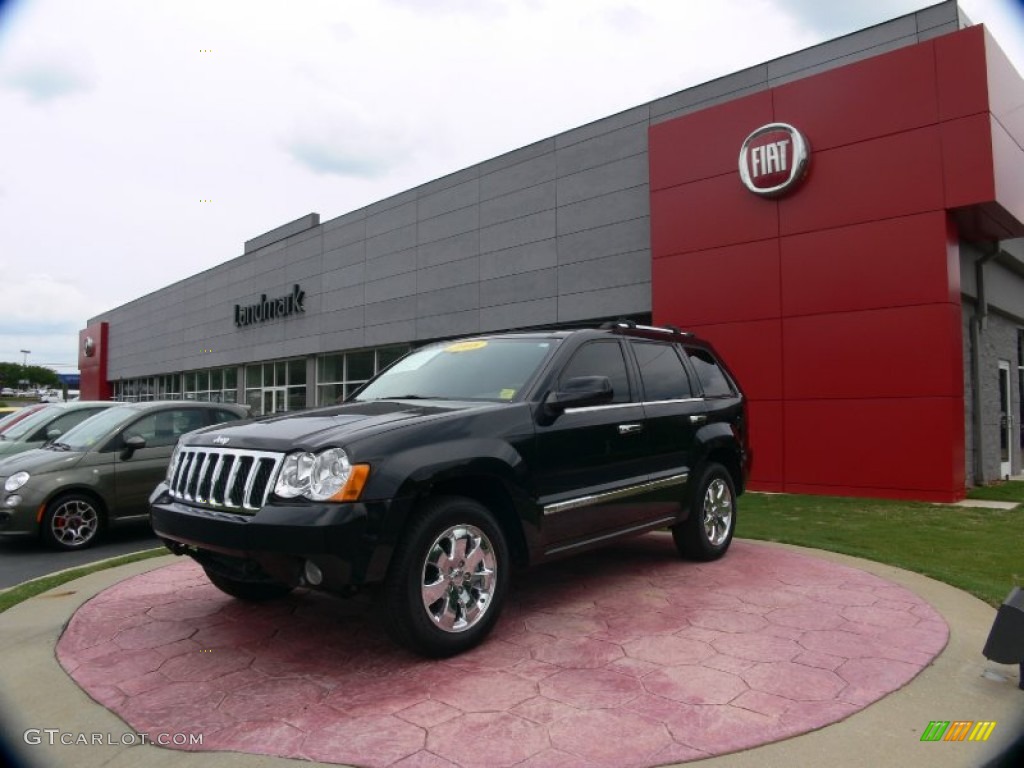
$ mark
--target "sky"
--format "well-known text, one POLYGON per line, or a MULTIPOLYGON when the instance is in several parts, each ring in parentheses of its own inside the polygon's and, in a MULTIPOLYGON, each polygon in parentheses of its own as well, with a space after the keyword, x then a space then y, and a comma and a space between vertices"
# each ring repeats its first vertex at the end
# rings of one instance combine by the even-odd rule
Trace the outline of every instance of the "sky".
MULTIPOLYGON (((0 361, 46 365, 64 373, 77 371, 78 332, 90 318, 242 254, 244 241, 313 211, 329 219, 481 161, 602 117, 932 4, 916 0, 294 0, 0 0, 0 282, 0 361)), ((1019 70, 1024 73, 1024 3, 1019 0, 961 0, 960 6, 973 22, 986 24, 1019 70)))

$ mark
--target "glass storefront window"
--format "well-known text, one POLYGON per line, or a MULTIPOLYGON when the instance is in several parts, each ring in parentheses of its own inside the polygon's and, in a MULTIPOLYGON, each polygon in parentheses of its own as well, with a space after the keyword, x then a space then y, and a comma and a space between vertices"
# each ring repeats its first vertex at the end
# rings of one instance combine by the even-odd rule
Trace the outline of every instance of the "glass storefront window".
POLYGON ((317 405, 330 405, 345 399, 377 373, 405 354, 409 349, 409 345, 394 345, 394 346, 325 355, 317 357, 317 405))

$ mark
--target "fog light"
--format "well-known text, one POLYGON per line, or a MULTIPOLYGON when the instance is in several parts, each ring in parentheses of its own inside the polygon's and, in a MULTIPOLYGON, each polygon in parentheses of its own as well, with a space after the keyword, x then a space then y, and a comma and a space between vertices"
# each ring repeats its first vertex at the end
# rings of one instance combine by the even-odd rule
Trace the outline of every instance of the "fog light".
POLYGON ((323 580, 323 574, 319 567, 308 559, 305 563, 304 573, 306 581, 313 586, 317 586, 321 584, 323 580))
POLYGON ((1019 587, 1015 587, 1000 607, 982 653, 986 658, 999 663, 1020 665, 1020 676, 1019 687, 1024 690, 1024 592, 1019 587))
POLYGON ((11 495, 6 498, 4 502, 4 506, 11 508, 15 507, 21 504, 22 498, 18 495, 11 495))

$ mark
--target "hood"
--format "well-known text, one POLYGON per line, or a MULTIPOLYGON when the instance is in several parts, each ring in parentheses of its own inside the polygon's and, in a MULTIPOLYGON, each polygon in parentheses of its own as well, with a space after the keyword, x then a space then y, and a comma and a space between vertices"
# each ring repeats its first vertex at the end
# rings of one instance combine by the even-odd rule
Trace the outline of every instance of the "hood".
POLYGON ((494 403, 439 401, 382 400, 347 404, 277 416, 233 425, 218 425, 191 434, 183 441, 190 445, 233 447, 240 449, 283 451, 300 450, 312 450, 349 441, 358 436, 379 432, 456 412, 503 407, 504 404, 494 403))
POLYGON ((40 447, 40 443, 35 441, 31 442, 26 442, 18 440, 8 440, 4 441, 0 441, 0 458, 5 458, 25 451, 34 448, 40 447))
POLYGON ((8 477, 19 471, 25 471, 31 474, 36 474, 66 469, 78 463, 84 455, 82 452, 72 451, 49 450, 41 448, 34 448, 14 455, 0 459, 0 476, 8 477))

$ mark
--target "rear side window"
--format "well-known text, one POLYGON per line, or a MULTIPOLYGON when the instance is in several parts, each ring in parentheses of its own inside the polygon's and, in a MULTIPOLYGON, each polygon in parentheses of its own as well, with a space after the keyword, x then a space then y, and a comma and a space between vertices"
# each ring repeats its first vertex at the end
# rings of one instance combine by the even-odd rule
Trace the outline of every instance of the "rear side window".
POLYGON ((687 352, 703 388, 705 397, 715 397, 732 396, 736 394, 731 384, 715 358, 705 350, 693 348, 687 348, 687 352))
POLYGON ((630 401, 630 392, 625 362, 621 348, 617 340, 588 342, 577 350, 559 378, 559 385, 572 378, 587 376, 608 376, 613 388, 613 403, 624 403, 630 401))
POLYGON ((677 353, 674 345, 656 342, 636 342, 631 343, 640 369, 644 392, 644 399, 650 401, 684 399, 692 396, 691 384, 683 363, 677 353))

